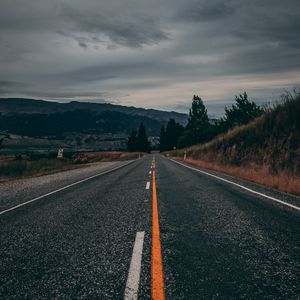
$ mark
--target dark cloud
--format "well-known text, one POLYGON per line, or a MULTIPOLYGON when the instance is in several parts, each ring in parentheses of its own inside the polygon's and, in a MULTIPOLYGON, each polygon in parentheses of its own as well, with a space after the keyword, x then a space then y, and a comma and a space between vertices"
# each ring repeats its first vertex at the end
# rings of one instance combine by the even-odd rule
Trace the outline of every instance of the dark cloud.
POLYGON ((185 5, 179 6, 179 10, 175 17, 186 22, 194 22, 213 21, 222 19, 233 15, 235 11, 234 6, 230 6, 229 1, 220 0, 218 1, 188 1, 185 5))
POLYGON ((299 0, 263 0, 242 1, 238 0, 125 0, 86 0, 26 0, 26 6, 23 0, 1 0, 0 8, 0 95, 23 95, 42 98, 69 99, 117 99, 121 103, 140 106, 182 109, 188 105, 193 94, 200 94, 207 100, 230 99, 235 94, 245 89, 259 100, 279 94, 284 90, 300 84, 300 19, 298 15, 300 4, 299 0))
POLYGON ((18 82, 10 81, 1 80, 3 81, 0 81, 0 86, 1 88, 5 88, 18 86, 22 85, 18 82))
POLYGON ((89 43, 94 43, 103 42, 107 38, 113 43, 130 47, 139 47, 146 45, 156 44, 164 40, 168 39, 168 34, 161 28, 157 18, 147 15, 147 12, 133 10, 124 8, 118 2, 111 4, 102 3, 100 8, 97 4, 94 11, 92 8, 91 10, 81 7, 76 7, 66 3, 61 5, 61 13, 63 18, 70 22, 71 26, 71 33, 78 41, 80 46, 85 46, 89 43))
POLYGON ((27 86, 26 85, 20 82, 11 81, 7 81, 3 80, 1 81, 0 82, 0 95, 4 95, 8 94, 8 95, 12 92, 13 92, 18 89, 23 89, 27 86))

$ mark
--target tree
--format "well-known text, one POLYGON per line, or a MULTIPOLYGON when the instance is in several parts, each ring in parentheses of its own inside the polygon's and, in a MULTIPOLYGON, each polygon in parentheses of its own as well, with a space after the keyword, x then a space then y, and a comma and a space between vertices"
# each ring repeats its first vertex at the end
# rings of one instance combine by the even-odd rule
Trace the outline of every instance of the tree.
MULTIPOLYGON (((3 147, 3 144, 4 138, 0 138, 0 149, 4 148, 3 147)), ((2 129, 1 122, 1 118, 2 114, 0 111, 0 132, 2 129)))
POLYGON ((189 113, 189 118, 187 128, 195 130, 195 129, 199 129, 206 126, 208 123, 208 119, 207 110, 202 100, 199 96, 195 95, 193 97, 191 110, 190 108, 189 113))
POLYGON ((127 147, 128 151, 133 151, 150 152, 150 144, 147 137, 145 127, 142 122, 139 127, 138 132, 136 130, 132 130, 132 132, 128 139, 128 145, 127 147))
POLYGON ((211 136, 211 126, 208 119, 207 110, 202 100, 199 96, 195 95, 193 97, 191 110, 190 108, 189 113, 188 123, 182 136, 179 140, 179 147, 184 147, 203 142, 208 140, 211 136))
POLYGON ((161 128, 160 133, 160 141, 159 148, 160 152, 162 152, 166 150, 166 133, 164 124, 161 128))
POLYGON ((175 121, 175 119, 171 118, 168 122, 166 127, 162 126, 161 130, 160 139, 160 151, 172 150, 173 149, 177 146, 179 137, 183 134, 184 129, 185 128, 175 121))
POLYGON ((132 130, 131 135, 129 136, 127 148, 129 152, 130 150, 131 152, 136 151, 137 147, 136 143, 137 141, 137 134, 136 130, 132 130))
POLYGON ((150 152, 150 144, 147 137, 146 132, 145 125, 144 127, 143 123, 140 123, 140 124, 137 137, 137 150, 143 152, 150 152))
POLYGON ((218 125, 221 132, 227 131, 227 130, 236 126, 246 124, 253 120, 257 117, 261 115, 264 111, 262 108, 252 101, 249 100, 246 92, 237 96, 235 96, 235 103, 229 108, 225 106, 225 116, 220 120, 218 125))

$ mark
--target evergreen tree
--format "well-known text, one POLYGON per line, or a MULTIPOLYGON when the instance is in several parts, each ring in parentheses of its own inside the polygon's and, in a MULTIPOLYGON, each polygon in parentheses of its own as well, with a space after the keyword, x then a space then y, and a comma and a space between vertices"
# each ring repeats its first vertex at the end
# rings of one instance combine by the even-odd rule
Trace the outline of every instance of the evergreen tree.
POLYGON ((160 135, 160 143, 159 148, 160 152, 162 152, 166 150, 166 133, 164 124, 161 128, 160 135))
POLYGON ((195 95, 194 95, 191 108, 189 111, 189 118, 187 128, 189 130, 191 130, 200 136, 202 131, 206 128, 209 123, 208 119, 207 110, 202 100, 199 96, 195 95))
POLYGON ((137 150, 143 152, 150 152, 150 144, 147 137, 146 132, 145 126, 144 126, 142 122, 139 127, 137 138, 137 150))
POLYGON ((211 126, 208 119, 207 110, 202 100, 199 96, 195 95, 194 94, 192 102, 192 106, 189 112, 189 116, 188 123, 182 136, 179 140, 179 147, 184 147, 203 142, 208 140, 211 136, 211 126))
POLYGON ((235 96, 235 103, 230 108, 226 107, 225 110, 225 116, 220 120, 219 125, 218 123, 221 132, 227 131, 227 130, 236 126, 246 124, 253 120, 259 116, 263 113, 263 109, 254 102, 249 100, 246 92, 237 96, 235 96))
POLYGON ((132 130, 132 132, 128 139, 128 145, 127 147, 128 151, 135 151, 146 152, 150 152, 150 144, 147 137, 145 127, 142 122, 139 127, 138 132, 135 131, 137 130, 132 130))
POLYGON ((175 121, 175 119, 171 118, 168 122, 166 127, 162 126, 161 130, 160 139, 160 151, 164 151, 171 150, 177 147, 179 137, 181 136, 185 128, 175 121))
MULTIPOLYGON (((0 138, 0 149, 3 148, 3 144, 4 138, 0 138)), ((1 121, 2 121, 1 118, 2 114, 0 111, 0 131, 2 130, 1 121)))
POLYGON ((129 150, 127 151, 132 151, 130 152, 136 151, 137 147, 137 134, 136 130, 132 130, 131 135, 129 136, 127 149, 129 150))

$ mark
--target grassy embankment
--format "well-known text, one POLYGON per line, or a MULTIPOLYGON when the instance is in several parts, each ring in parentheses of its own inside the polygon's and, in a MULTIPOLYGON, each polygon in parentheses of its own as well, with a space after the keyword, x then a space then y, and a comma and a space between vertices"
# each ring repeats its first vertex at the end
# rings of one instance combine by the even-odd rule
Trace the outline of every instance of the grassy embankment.
POLYGON ((77 153, 68 158, 61 160, 51 157, 45 157, 37 155, 13 156, 0 157, 0 182, 11 179, 28 177, 35 176, 39 176, 72 169, 82 167, 89 163, 113 161, 129 160, 138 158, 142 154, 138 153, 118 152, 90 152, 88 153, 77 153))
MULTIPOLYGON (((234 128, 226 134, 219 136, 208 143, 187 148, 187 162, 201 167, 218 171, 287 192, 300 195, 300 95, 294 97, 290 96, 286 97, 285 101, 247 125, 234 128)), ((170 155, 178 159, 182 159, 184 154, 184 150, 170 151, 170 155)))

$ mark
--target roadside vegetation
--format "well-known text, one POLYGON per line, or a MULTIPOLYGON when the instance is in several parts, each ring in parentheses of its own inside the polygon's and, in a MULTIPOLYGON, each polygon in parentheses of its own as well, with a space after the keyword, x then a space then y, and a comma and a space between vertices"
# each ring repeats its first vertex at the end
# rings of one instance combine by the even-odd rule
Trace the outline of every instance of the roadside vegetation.
POLYGON ((183 159, 185 152, 187 162, 206 168, 222 172, 239 177, 283 191, 300 195, 300 93, 293 94, 287 93, 283 98, 280 104, 272 108, 266 109, 253 105, 244 94, 235 98, 236 103, 230 108, 226 109, 224 118, 214 125, 216 135, 210 139, 207 135, 199 144, 183 149, 169 152, 170 155, 178 159, 183 159))
POLYGON ((75 154, 72 158, 72 159, 75 164, 90 163, 102 162, 115 161, 131 160, 140 158, 144 156, 144 153, 138 152, 120 152, 114 151, 116 152, 88 152, 75 154))
POLYGON ((118 161, 135 159, 143 156, 143 153, 115 152, 88 152, 84 153, 70 153, 63 159, 55 159, 56 153, 52 153, 46 156, 34 153, 28 155, 6 156, 0 156, 0 182, 12 179, 44 175, 68 170, 82 167, 90 163, 113 161, 118 161))
POLYGON ((178 148, 182 148, 209 141, 218 135, 238 126, 246 124, 263 114, 265 110, 259 106, 254 102, 249 100, 246 92, 235 97, 235 103, 230 106, 232 107, 226 107, 224 117, 213 123, 209 121, 207 110, 202 100, 199 96, 195 95, 193 97, 191 109, 189 111, 188 124, 184 127, 179 124, 177 123, 171 118, 166 126, 162 126, 160 136, 160 150, 161 152, 178 148))
POLYGON ((46 159, 45 158, 36 160, 29 160, 25 157, 21 158, 17 157, 18 158, 14 158, 4 159, 0 160, 0 181, 9 179, 25 177, 38 176, 71 169, 79 167, 77 165, 73 164, 71 160, 46 159))

